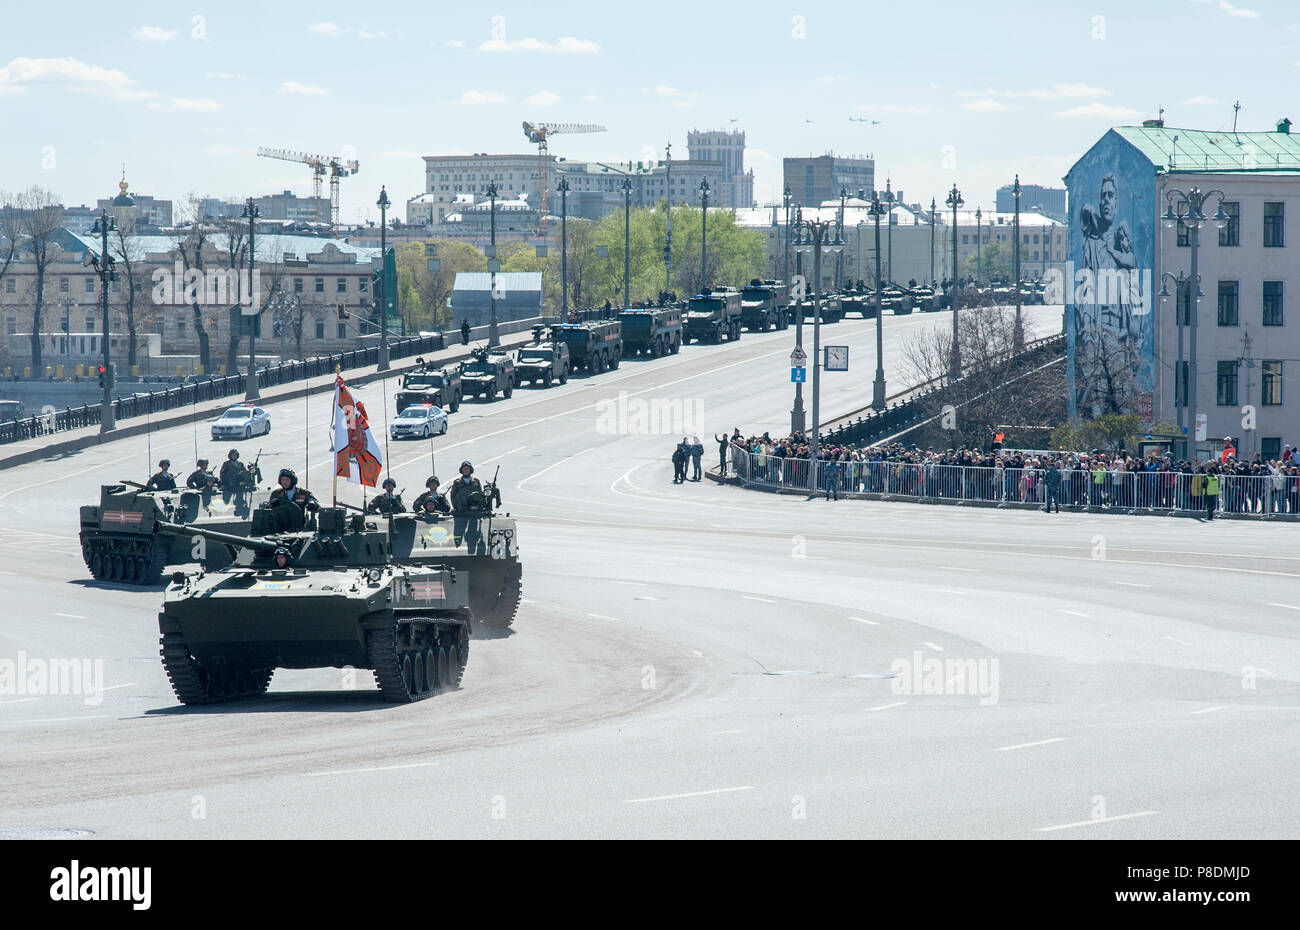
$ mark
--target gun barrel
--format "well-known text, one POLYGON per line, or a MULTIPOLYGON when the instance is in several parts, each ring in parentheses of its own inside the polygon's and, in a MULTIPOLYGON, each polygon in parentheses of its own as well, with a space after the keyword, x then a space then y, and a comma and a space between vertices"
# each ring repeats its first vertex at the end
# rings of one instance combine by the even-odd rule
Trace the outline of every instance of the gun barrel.
POLYGON ((238 536, 189 525, 159 521, 156 525, 158 531, 170 535, 181 535, 200 538, 240 548, 246 548, 261 552, 273 552, 278 544, 271 540, 238 536))

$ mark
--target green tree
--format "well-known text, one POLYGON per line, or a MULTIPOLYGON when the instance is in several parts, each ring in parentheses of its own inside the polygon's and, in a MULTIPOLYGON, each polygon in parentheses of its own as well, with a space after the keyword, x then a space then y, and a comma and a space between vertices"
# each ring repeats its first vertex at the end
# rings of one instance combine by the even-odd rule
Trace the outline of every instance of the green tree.
POLYGON ((398 272, 398 287, 402 306, 406 309, 412 329, 416 331, 443 328, 455 325, 446 302, 453 292, 456 273, 462 272, 483 272, 487 270, 486 257, 470 243, 443 239, 426 242, 410 243, 397 247, 395 254, 398 272), (428 262, 430 258, 438 259, 437 271, 429 271, 428 262))

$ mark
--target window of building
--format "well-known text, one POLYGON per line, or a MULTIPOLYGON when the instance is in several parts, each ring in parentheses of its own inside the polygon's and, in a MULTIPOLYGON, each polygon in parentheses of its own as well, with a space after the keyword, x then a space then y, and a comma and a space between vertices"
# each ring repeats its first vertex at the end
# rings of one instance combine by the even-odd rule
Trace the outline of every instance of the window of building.
POLYGON ((1230 219, 1228 225, 1218 231, 1218 245, 1222 247, 1235 247, 1240 246, 1240 202, 1224 202, 1221 206, 1230 219))
POLYGON ((1235 360, 1218 362, 1216 382, 1217 386, 1216 401, 1219 406, 1236 406, 1237 399, 1238 364, 1235 360))
POLYGON ((1284 204, 1280 202, 1270 202, 1264 204, 1263 223, 1263 247, 1284 247, 1284 204))
POLYGON ((1179 247, 1190 247, 1190 228, 1180 222, 1177 227, 1177 232, 1176 245, 1179 247))
POLYGON ((304 292, 304 282, 302 278, 294 278, 294 293, 300 294, 304 292))
POLYGON ((325 293, 325 279, 322 277, 316 277, 314 280, 315 293, 325 293))
POLYGON ((95 283, 94 278, 88 277, 83 280, 83 292, 87 294, 95 294, 95 283))
POLYGON ((323 340, 325 336, 325 325, 323 319, 316 317, 314 321, 315 337, 318 340, 323 340))
POLYGON ((1035 249, 1032 254, 1032 260, 1038 261, 1039 257, 1039 250, 1035 249))
POLYGON ((337 325, 336 337, 340 340, 345 340, 347 337, 347 325, 343 322, 338 322, 337 325))
POLYGON ((18 332, 16 318, 12 316, 8 316, 6 319, 6 330, 8 335, 14 335, 18 332))
POLYGON ((969 244, 970 238, 969 234, 963 234, 962 239, 962 244, 969 244))
POLYGON ((185 337, 186 333, 186 320, 181 317, 177 317, 177 333, 178 337, 185 337))
POLYGON ((12 278, 6 279, 5 286, 6 292, 11 294, 16 293, 16 280, 12 278))
POLYGON ((1266 461, 1274 461, 1280 459, 1282 442, 1280 437, 1265 437, 1261 439, 1260 450, 1262 459, 1266 461))
POLYGON ((95 320, 94 316, 90 314, 86 314, 84 320, 84 332, 93 332, 95 329, 95 320))
POLYGON ((1283 300, 1283 281, 1263 281, 1263 326, 1280 326, 1284 325, 1283 300))
POLYGON ((59 293, 70 293, 70 281, 67 277, 59 279, 59 293))
POLYGON ((1262 404, 1268 406, 1282 405, 1283 400, 1283 362, 1279 360, 1262 362, 1262 404))
POLYGON ((340 277, 336 279, 336 292, 342 294, 347 292, 347 277, 340 277))
POLYGON ((1189 368, 1190 364, 1187 360, 1180 363, 1176 363, 1176 368, 1177 374, 1175 380, 1175 405, 1178 407, 1187 407, 1189 376, 1189 368))
POLYGON ((1218 286, 1218 316, 1217 321, 1219 326, 1239 326, 1239 281, 1219 281, 1218 286))

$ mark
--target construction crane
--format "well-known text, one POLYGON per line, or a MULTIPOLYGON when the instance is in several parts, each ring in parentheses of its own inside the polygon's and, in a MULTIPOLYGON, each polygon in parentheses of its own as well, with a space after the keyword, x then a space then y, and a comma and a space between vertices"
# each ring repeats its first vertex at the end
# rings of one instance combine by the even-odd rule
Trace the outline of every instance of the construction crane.
POLYGON ((328 222, 331 236, 336 233, 339 222, 340 203, 339 192, 339 179, 356 174, 359 170, 359 162, 355 160, 344 161, 341 156, 325 156, 280 149, 259 147, 256 155, 308 165, 313 171, 313 195, 317 203, 318 211, 318 221, 323 223, 328 222), (329 175, 330 193, 330 214, 328 220, 319 214, 321 205, 323 177, 329 175))
POLYGON ((549 159, 548 140, 550 135, 565 133, 589 133, 605 131, 605 127, 595 124, 530 122, 523 121, 523 130, 530 143, 538 144, 539 155, 539 172, 538 185, 539 195, 537 207, 539 236, 545 233, 544 224, 549 202, 549 159))

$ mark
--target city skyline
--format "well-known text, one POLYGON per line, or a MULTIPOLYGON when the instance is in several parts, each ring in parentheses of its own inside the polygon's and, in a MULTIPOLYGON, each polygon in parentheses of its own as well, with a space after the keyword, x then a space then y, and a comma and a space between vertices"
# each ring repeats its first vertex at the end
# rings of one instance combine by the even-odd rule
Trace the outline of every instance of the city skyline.
POLYGON ((874 156, 879 188, 887 178, 913 202, 938 197, 956 181, 970 205, 992 208, 996 190, 1018 172, 1023 182, 1058 188, 1068 167, 1105 128, 1163 115, 1170 126, 1231 130, 1238 98, 1240 130, 1266 130, 1288 113, 1287 89, 1300 73, 1300 18, 1283 4, 1184 1, 1105 15, 1076 2, 1039 12, 1026 42, 1006 50, 1003 26, 970 9, 900 11, 864 30, 843 29, 852 8, 836 5, 806 12, 769 2, 747 6, 743 18, 676 5, 593 17, 578 4, 558 3, 544 13, 506 2, 494 13, 391 10, 363 18, 347 3, 317 3, 308 15, 235 3, 221 11, 179 12, 165 3, 140 3, 131 15, 87 10, 74 36, 54 14, 35 7, 12 11, 13 27, 0 43, 0 103, 6 114, 8 143, 0 157, 3 189, 45 186, 71 207, 112 194, 125 162, 131 190, 181 202, 189 195, 243 198, 286 190, 311 195, 310 169, 255 156, 261 145, 360 159, 361 173, 342 182, 342 222, 378 220, 373 201, 385 184, 399 207, 424 190, 422 156, 479 152, 534 153, 519 127, 523 119, 601 123, 607 132, 555 138, 550 149, 558 157, 616 162, 660 160, 667 141, 682 158, 691 129, 741 129, 747 134, 746 167, 756 172, 755 199, 760 205, 780 199, 782 157, 829 153, 874 156), (1206 35, 1259 45, 1263 57, 1253 75, 1218 78, 1206 67, 1190 79, 1149 53, 1154 36, 1177 48, 1205 47, 1206 35), (250 46, 244 38, 250 23, 278 44, 250 46))

